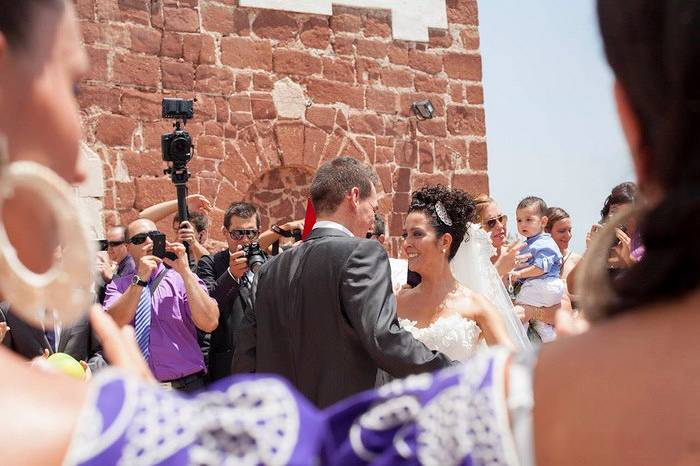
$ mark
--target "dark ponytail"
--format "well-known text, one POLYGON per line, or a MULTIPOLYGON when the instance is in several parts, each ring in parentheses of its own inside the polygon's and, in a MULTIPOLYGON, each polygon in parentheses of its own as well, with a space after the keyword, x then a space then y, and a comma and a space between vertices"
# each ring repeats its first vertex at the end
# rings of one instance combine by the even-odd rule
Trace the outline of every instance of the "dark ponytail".
MULTIPOLYGON (((645 212, 638 208, 639 233, 646 250, 643 258, 613 281, 607 280, 605 299, 592 309, 594 315, 607 316, 618 314, 663 300, 679 298, 695 289, 700 281, 700 252, 687 242, 686 231, 697 231, 700 226, 700 58, 700 2, 691 0, 598 0, 598 9, 601 31, 608 60, 640 124, 642 139, 639 153, 645 160, 651 183, 661 188, 665 197, 645 212), (677 227, 679 220, 684 222, 684 228, 677 227)), ((598 293, 603 273, 604 259, 591 257, 582 274, 587 295, 598 293)), ((608 256, 604 242, 612 238, 601 235, 594 255, 608 256)), ((614 226, 610 226, 607 233, 614 234, 614 226)))

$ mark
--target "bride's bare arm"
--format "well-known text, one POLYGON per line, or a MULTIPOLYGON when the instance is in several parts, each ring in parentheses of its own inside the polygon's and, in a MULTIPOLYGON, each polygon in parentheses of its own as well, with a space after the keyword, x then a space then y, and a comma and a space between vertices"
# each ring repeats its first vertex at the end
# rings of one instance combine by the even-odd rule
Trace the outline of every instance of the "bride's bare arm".
POLYGON ((462 317, 476 321, 483 335, 486 342, 489 346, 500 345, 515 351, 515 346, 508 335, 504 322, 493 305, 484 297, 474 292, 470 298, 471 303, 459 312, 462 317))

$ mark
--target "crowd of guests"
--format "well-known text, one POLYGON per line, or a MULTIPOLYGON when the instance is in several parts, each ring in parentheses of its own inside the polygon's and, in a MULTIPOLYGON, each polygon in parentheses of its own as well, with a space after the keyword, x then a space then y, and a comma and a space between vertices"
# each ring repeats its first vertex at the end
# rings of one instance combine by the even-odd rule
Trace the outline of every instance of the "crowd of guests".
MULTIPOLYGON (((261 232, 261 216, 253 204, 241 201, 232 203, 225 212, 221 228, 227 243, 227 248, 208 248, 211 202, 202 195, 194 194, 187 197, 189 219, 182 221, 177 216, 177 200, 168 201, 146 208, 132 224, 109 226, 97 257, 96 299, 119 324, 134 326, 142 352, 157 380, 165 385, 185 391, 194 391, 234 373, 233 358, 246 312, 253 309, 255 272, 249 267, 248 247, 252 244, 260 245, 262 263, 285 251, 300 241, 304 220, 286 221, 261 232), (171 241, 188 245, 185 254, 175 259, 153 257, 153 236, 160 234, 155 224, 170 217, 175 234, 171 241)), ((530 340, 537 343, 555 340, 557 324, 565 334, 586 330, 587 322, 579 311, 572 278, 582 257, 568 247, 572 236, 571 218, 563 208, 548 206, 542 198, 527 196, 517 206, 515 224, 519 236, 509 234, 509 222, 496 201, 486 194, 473 196, 476 213, 474 220, 488 234, 493 247, 491 260, 509 292, 530 340)), ((53 328, 35 329, 14 315, 8 304, 1 303, 0 319, 12 332, 5 331, 4 345, 28 359, 43 358, 54 352, 65 352, 81 362, 90 374, 107 366, 101 347, 86 319, 71 328, 63 328, 57 315, 53 328)), ((609 267, 613 275, 641 259, 644 252, 633 220, 617 226, 617 240, 610 248, 609 267)), ((600 218, 585 235, 587 246, 599 229, 624 207, 637 203, 638 191, 635 183, 627 182, 616 186, 604 201, 600 218)), ((383 217, 376 211, 373 224, 366 233, 366 239, 385 243, 386 229, 383 217)), ((414 287, 421 282, 421 276, 409 268, 404 286, 414 287)), ((398 255, 407 256, 403 247, 398 255)))

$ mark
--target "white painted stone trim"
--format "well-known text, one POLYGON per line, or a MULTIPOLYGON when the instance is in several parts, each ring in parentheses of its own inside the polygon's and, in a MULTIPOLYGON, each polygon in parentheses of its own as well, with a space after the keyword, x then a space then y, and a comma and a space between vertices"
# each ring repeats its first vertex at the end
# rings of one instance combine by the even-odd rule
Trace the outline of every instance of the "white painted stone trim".
POLYGON ((391 11, 392 23, 392 34, 394 39, 410 41, 428 42, 429 38, 428 33, 428 28, 447 29, 448 25, 447 12, 445 0, 240 0, 239 5, 245 7, 279 10, 303 13, 317 14, 331 16, 333 5, 363 8, 387 9, 391 11))

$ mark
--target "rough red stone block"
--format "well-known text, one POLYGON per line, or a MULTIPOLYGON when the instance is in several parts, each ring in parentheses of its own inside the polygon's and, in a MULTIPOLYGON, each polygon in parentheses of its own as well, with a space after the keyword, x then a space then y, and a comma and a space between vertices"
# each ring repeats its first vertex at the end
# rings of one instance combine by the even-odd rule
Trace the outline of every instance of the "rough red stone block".
POLYGON ((445 172, 453 171, 457 169, 464 169, 468 168, 467 162, 468 156, 467 144, 464 138, 455 138, 451 139, 440 139, 435 141, 435 159, 437 170, 445 172))
POLYGON ((314 169, 318 166, 326 144, 327 138, 326 133, 320 129, 311 127, 304 127, 304 141, 303 164, 314 169))
POLYGON ((224 159, 224 151, 223 140, 221 137, 202 135, 197 138, 195 148, 198 156, 207 158, 224 159))
MULTIPOLYGON (((172 122, 160 119, 152 122, 142 122, 143 134, 143 141, 146 149, 154 149, 161 150, 161 138, 162 134, 168 133, 172 132, 172 122)), ((189 131, 189 124, 188 129, 189 131)))
POLYGON ((252 115, 255 120, 260 120, 273 119, 277 117, 277 112, 272 99, 271 95, 258 93, 258 94, 251 94, 252 115))
POLYGON ((448 81, 445 79, 436 78, 436 77, 420 73, 415 75, 415 88, 418 92, 447 93, 448 81))
POLYGON ((333 51, 338 55, 352 55, 354 52, 354 46, 355 40, 351 37, 343 37, 335 36, 332 41, 333 51))
POLYGON ((269 41, 254 40, 235 37, 224 37, 221 41, 221 60, 223 64, 231 66, 235 68, 248 68, 270 70, 272 69, 272 48, 269 41))
POLYGON ((395 193, 393 196, 392 208, 394 212, 407 212, 410 204, 410 194, 407 192, 401 192, 399 193, 395 193))
POLYGON ((452 102, 455 103, 463 102, 465 98, 465 91, 463 83, 450 83, 449 88, 449 92, 452 102))
POLYGON ((134 206, 136 194, 135 191, 135 185, 131 182, 115 182, 115 208, 121 210, 128 209, 132 209, 134 206))
POLYGON ((272 91, 274 87, 274 84, 270 75, 265 73, 255 73, 253 77, 253 86, 254 90, 259 91, 272 91))
POLYGON ((291 40, 295 38, 298 30, 298 25, 294 14, 280 11, 263 9, 259 11, 252 25, 253 32, 260 37, 281 40, 291 40))
POLYGON ((161 101, 163 96, 159 93, 148 92, 144 92, 134 89, 124 89, 121 99, 121 114, 128 116, 137 117, 142 120, 153 121, 161 119, 161 114, 162 108, 161 101))
POLYGON ((98 118, 95 133, 98 140, 109 146, 130 146, 131 144, 133 133, 137 125, 134 119, 118 115, 103 114, 98 118))
MULTIPOLYGON (((404 219, 404 214, 398 213, 392 213, 390 216, 389 232, 391 236, 401 236, 403 231, 404 219)), ((401 240, 400 238, 396 239, 392 245, 392 250, 396 251, 400 248, 399 244, 401 240)))
POLYGON ((94 19, 95 15, 95 0, 77 0, 75 3, 76 12, 79 18, 89 19, 90 20, 94 19))
POLYGON ((331 30, 328 25, 329 24, 328 19, 315 18, 311 18, 302 25, 300 36, 301 43, 308 47, 325 50, 330 44, 331 30))
POLYGON ((304 153, 304 125, 300 123, 292 124, 276 124, 275 131, 276 141, 283 158, 283 164, 288 166, 295 165, 302 165, 304 153))
POLYGON ((234 13, 234 9, 230 6, 222 6, 205 3, 200 8, 203 28, 208 31, 217 32, 224 34, 229 34, 235 32, 234 13))
POLYGON ((378 17, 368 16, 365 20, 363 26, 364 34, 368 37, 375 36, 387 38, 391 38, 391 28, 388 17, 378 17))
POLYGON ((173 8, 164 7, 165 29, 169 31, 182 32, 197 32, 199 29, 199 18, 196 10, 188 8, 179 7, 173 8))
POLYGON ((377 146, 375 154, 375 163, 390 163, 394 161, 394 149, 393 144, 389 147, 385 146, 377 146))
POLYGON ((85 47, 90 65, 86 79, 90 80, 107 81, 108 73, 108 50, 97 48, 90 46, 85 47))
POLYGON ((432 118, 434 119, 422 120, 417 122, 417 127, 420 132, 424 135, 434 136, 441 137, 446 137, 447 133, 446 120, 443 118, 432 118))
POLYGON ((349 126, 352 132, 361 134, 380 135, 384 134, 384 126, 382 118, 374 114, 355 114, 350 116, 349 121, 349 126))
POLYGON ((194 68, 190 63, 163 61, 161 63, 163 89, 190 90, 194 87, 194 68))
POLYGON ((273 56, 273 69, 276 73, 296 75, 309 75, 321 73, 322 69, 322 63, 321 59, 317 57, 305 52, 287 49, 275 49, 273 56))
POLYGON ((123 84, 131 84, 154 87, 157 87, 160 80, 160 62, 157 57, 145 56, 136 56, 128 54, 118 54, 114 57, 113 68, 114 81, 123 84))
POLYGON ((307 85, 307 89, 308 95, 312 98, 314 102, 327 104, 338 103, 344 103, 352 107, 360 109, 364 108, 364 88, 352 86, 342 83, 330 82, 325 80, 317 79, 311 79, 307 85))
POLYGON ((349 130, 348 122, 347 118, 343 109, 338 109, 337 113, 336 114, 336 119, 335 123, 338 128, 347 131, 349 130))
POLYGON ((199 65, 196 70, 196 81, 195 90, 198 92, 210 92, 222 94, 227 96, 234 92, 234 76, 232 71, 228 69, 211 65, 199 65))
POLYGON ((216 122, 224 123, 229 121, 229 112, 230 112, 227 99, 226 98, 217 96, 215 97, 216 117, 216 122))
POLYGON ((460 37, 463 47, 467 50, 478 50, 480 46, 480 39, 478 33, 478 31, 474 31, 469 29, 465 29, 460 32, 460 37))
POLYGON ((448 21, 450 24, 455 23, 476 26, 478 25, 478 17, 477 0, 447 0, 447 5, 448 21))
POLYGON ((453 174, 452 179, 452 187, 464 190, 474 196, 480 194, 484 193, 488 194, 489 191, 488 174, 453 174))
POLYGON ((388 165, 375 165, 374 168, 376 172, 380 182, 382 190, 387 193, 391 193, 393 191, 392 178, 392 168, 388 165))
POLYGON ((376 142, 374 137, 369 137, 357 136, 356 141, 362 149, 365 154, 368 161, 372 166, 376 162, 376 142))
POLYGON ((425 72, 429 74, 436 74, 442 71, 443 65, 441 56, 432 53, 420 51, 416 49, 409 50, 409 66, 414 69, 425 72))
POLYGON ((383 58, 387 56, 388 47, 388 43, 375 40, 363 39, 358 39, 356 46, 357 46, 357 55, 364 56, 376 58, 383 58))
POLYGON ((138 211, 164 201, 173 199, 175 195, 175 188, 172 184, 169 178, 163 177, 159 178, 143 177, 134 178, 135 190, 135 199, 134 206, 138 211))
POLYGON ((468 107, 460 105, 450 105, 447 110, 447 126, 451 134, 458 135, 468 135, 485 136, 485 131, 484 110, 481 108, 468 107))
POLYGON ((150 14, 149 1, 147 0, 118 0, 119 18, 121 21, 128 22, 134 22, 146 25, 149 25, 150 14))
POLYGON ((355 81, 355 70, 352 62, 351 61, 338 58, 323 57, 323 75, 325 79, 354 83, 355 81))
POLYGON ((183 58, 183 39, 182 34, 169 32, 164 32, 162 38, 160 53, 161 56, 175 58, 183 58))
POLYGON ((420 172, 427 173, 433 173, 434 169, 435 156, 434 155, 434 141, 430 139, 425 140, 420 140, 418 143, 418 167, 420 172))
POLYGON ((387 87, 392 87, 411 88, 414 86, 413 79, 413 75, 411 72, 399 69, 385 68, 381 72, 381 80, 383 85, 387 87))
POLYGON ((387 52, 387 54, 390 62, 394 64, 401 65, 409 65, 409 55, 408 48, 404 44, 396 43, 390 43, 387 52))
POLYGON ((487 147, 486 142, 473 141, 469 143, 469 167, 473 170, 487 170, 488 166, 487 161, 487 147))
POLYGON ((214 38, 212 36, 204 34, 186 34, 183 38, 183 51, 182 53, 185 60, 194 64, 214 64, 216 60, 216 46, 214 38))
POLYGON ((109 112, 116 112, 119 108, 120 90, 115 88, 109 88, 102 85, 95 85, 87 83, 80 83, 80 91, 77 96, 78 101, 81 109, 88 109, 91 107, 95 107, 100 110, 105 110, 109 112))
MULTIPOLYGON (((204 124, 204 132, 206 135, 213 136, 223 137, 224 133, 223 124, 218 122, 212 121, 206 121, 204 124)), ((218 109, 218 104, 217 107, 218 109)))
POLYGON ((150 151, 142 152, 124 151, 121 155, 121 159, 126 166, 130 177, 149 176, 159 177, 163 174, 164 163, 162 160, 162 155, 160 150, 151 150, 150 151))
POLYGON ((358 57, 356 60, 356 78, 359 83, 368 84, 379 84, 380 80, 382 65, 377 60, 369 58, 358 57))
POLYGON ((343 13, 339 14, 335 14, 331 17, 330 26, 333 31, 337 33, 340 32, 349 32, 353 33, 360 32, 362 25, 362 18, 358 15, 347 13, 343 13))
POLYGON ((236 8, 234 11, 234 31, 236 35, 243 36, 249 36, 251 33, 251 22, 249 13, 247 9, 236 8))
POLYGON ((453 42, 452 36, 448 30, 443 30, 429 29, 429 46, 432 48, 448 48, 452 46, 453 42))
POLYGON ((320 128, 329 134, 333 131, 335 124, 336 111, 334 108, 314 106, 309 107, 306 111, 306 118, 308 122, 320 128))
POLYGON ((130 27, 130 38, 131 50, 148 54, 155 55, 159 53, 161 45, 162 35, 160 31, 151 28, 141 27, 130 27))
POLYGON ((475 85, 473 86, 467 86, 466 92, 467 96, 467 101, 472 104, 480 105, 484 103, 484 98, 483 89, 481 85, 475 85))
POLYGON ((237 94, 229 98, 229 104, 231 111, 240 112, 251 112, 252 110, 250 96, 243 94, 237 94))
POLYGON ((387 113, 397 113, 398 94, 392 91, 385 91, 372 88, 368 88, 366 92, 366 102, 367 108, 378 112, 387 113))
POLYGON ((399 167, 394 170, 393 177, 393 187, 394 192, 410 192, 411 187, 410 182, 411 168, 405 167, 399 167))
POLYGON ((449 178, 443 174, 414 173, 413 172, 411 179, 411 187, 412 191, 414 191, 424 187, 440 185, 449 186, 450 182, 449 178))
POLYGON ((396 163, 400 166, 407 167, 415 167, 417 164, 417 142, 413 141, 397 141, 395 147, 395 155, 394 155, 396 163))
POLYGON ((477 54, 448 53, 444 57, 444 65, 445 71, 450 78, 463 80, 480 81, 481 79, 481 56, 477 54))
POLYGON ((252 80, 252 75, 248 73, 237 73, 235 80, 235 88, 237 92, 243 92, 249 90, 251 86, 252 80))

